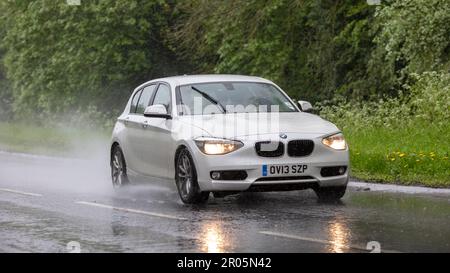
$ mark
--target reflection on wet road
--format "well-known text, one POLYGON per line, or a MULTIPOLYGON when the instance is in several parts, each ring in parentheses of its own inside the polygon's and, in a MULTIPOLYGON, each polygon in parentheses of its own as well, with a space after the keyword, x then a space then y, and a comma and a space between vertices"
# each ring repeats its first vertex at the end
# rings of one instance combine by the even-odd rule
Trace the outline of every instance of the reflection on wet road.
POLYGON ((65 252, 67 243, 73 241, 80 242, 81 252, 366 252, 367 243, 379 244, 382 251, 417 252, 450 252, 450 195, 438 196, 362 191, 351 188, 342 201, 336 204, 318 203, 312 191, 283 192, 279 193, 247 193, 219 199, 212 198, 206 206, 187 206, 182 204, 174 190, 152 185, 138 185, 116 193, 110 187, 107 167, 102 163, 78 161, 63 161, 0 155, 0 251, 65 252))
POLYGON ((330 246, 329 250, 330 252, 343 253, 345 249, 345 248, 350 246, 350 234, 351 234, 346 225, 344 221, 337 219, 337 220, 329 224, 328 233, 329 238, 330 242, 330 246))

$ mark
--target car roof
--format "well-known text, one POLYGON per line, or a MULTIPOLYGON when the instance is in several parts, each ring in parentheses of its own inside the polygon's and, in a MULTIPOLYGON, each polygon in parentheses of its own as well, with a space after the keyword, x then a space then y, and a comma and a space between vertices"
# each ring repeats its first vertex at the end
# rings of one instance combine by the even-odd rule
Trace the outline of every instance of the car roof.
POLYGON ((226 81, 230 82, 234 81, 235 82, 254 82, 269 83, 273 83, 266 79, 260 77, 250 76, 237 75, 219 74, 204 74, 202 75, 189 75, 175 76, 156 79, 147 82, 138 87, 139 88, 144 85, 154 82, 166 82, 174 86, 187 85, 187 84, 200 83, 222 82, 226 82, 226 81))

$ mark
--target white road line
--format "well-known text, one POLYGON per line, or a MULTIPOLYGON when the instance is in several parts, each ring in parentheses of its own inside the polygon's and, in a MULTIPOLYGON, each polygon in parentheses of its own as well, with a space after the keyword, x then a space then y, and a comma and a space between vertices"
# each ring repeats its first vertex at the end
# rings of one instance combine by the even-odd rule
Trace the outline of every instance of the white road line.
POLYGON ((38 197, 39 197, 43 196, 40 194, 25 192, 11 189, 1 188, 0 188, 0 191, 11 193, 19 194, 22 195, 38 197))
POLYGON ((28 159, 40 159, 52 161, 77 162, 84 162, 88 160, 78 158, 68 157, 53 156, 36 154, 26 153, 11 152, 2 150, 0 150, 0 156, 16 157, 28 159))
MULTIPOLYGON (((333 245, 342 248, 347 248, 365 251, 367 252, 370 251, 365 248, 365 247, 354 245, 341 244, 325 240, 294 235, 275 232, 265 231, 259 231, 260 234, 269 235, 271 236, 280 237, 305 241, 329 245, 333 245)), ((383 249, 381 246, 381 252, 390 253, 399 253, 399 251, 389 250, 383 249)))
POLYGON ((396 193, 413 194, 419 194, 440 195, 450 195, 450 189, 438 188, 432 188, 421 186, 406 186, 402 185, 384 184, 371 183, 363 182, 353 181, 348 184, 349 187, 358 189, 359 188, 367 189, 373 192, 375 191, 390 192, 396 193))
POLYGON ((156 217, 179 220, 188 220, 188 219, 171 215, 164 214, 151 212, 126 208, 116 207, 108 205, 97 203, 81 201, 79 201, 74 203, 85 205, 93 206, 103 208, 120 211, 132 213, 141 214, 156 217))

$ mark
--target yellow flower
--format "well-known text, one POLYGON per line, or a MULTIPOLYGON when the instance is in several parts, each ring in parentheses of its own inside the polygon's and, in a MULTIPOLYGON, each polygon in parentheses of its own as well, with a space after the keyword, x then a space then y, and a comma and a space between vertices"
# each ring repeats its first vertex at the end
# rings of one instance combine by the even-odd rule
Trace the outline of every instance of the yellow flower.
POLYGON ((395 161, 395 158, 391 158, 391 161, 395 161))
POLYGON ((398 156, 403 157, 406 155, 403 153, 402 153, 398 156))
POLYGON ((420 162, 419 158, 418 160, 417 158, 416 162, 420 162))

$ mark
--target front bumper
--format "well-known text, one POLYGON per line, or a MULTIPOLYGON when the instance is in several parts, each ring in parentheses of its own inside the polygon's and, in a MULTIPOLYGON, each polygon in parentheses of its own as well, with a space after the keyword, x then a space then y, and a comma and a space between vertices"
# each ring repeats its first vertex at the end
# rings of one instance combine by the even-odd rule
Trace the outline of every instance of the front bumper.
POLYGON ((279 185, 294 185, 303 184, 307 187, 313 185, 321 187, 336 186, 346 186, 349 176, 349 154, 348 149, 340 151, 324 146, 321 142, 323 135, 313 134, 299 134, 289 133, 289 138, 276 140, 282 142, 286 145, 290 140, 299 139, 310 139, 314 141, 314 149, 311 155, 300 157, 289 157, 286 152, 282 156, 273 158, 269 157, 262 157, 257 155, 254 147, 256 142, 266 140, 275 139, 273 135, 267 135, 265 139, 260 136, 256 139, 248 138, 243 140, 239 139, 244 143, 244 147, 234 152, 224 155, 205 155, 192 142, 191 151, 196 167, 199 186, 202 191, 244 191, 251 190, 260 186, 279 185), (308 164, 308 170, 300 176, 304 176, 296 179, 283 180, 264 178, 264 181, 257 181, 264 177, 262 173, 262 166, 272 164, 308 164), (245 170, 248 176, 243 180, 215 180, 211 178, 211 171, 227 171, 229 170, 245 170), (344 174, 330 177, 323 177, 321 174, 322 167, 330 167, 333 166, 348 166, 344 174))

